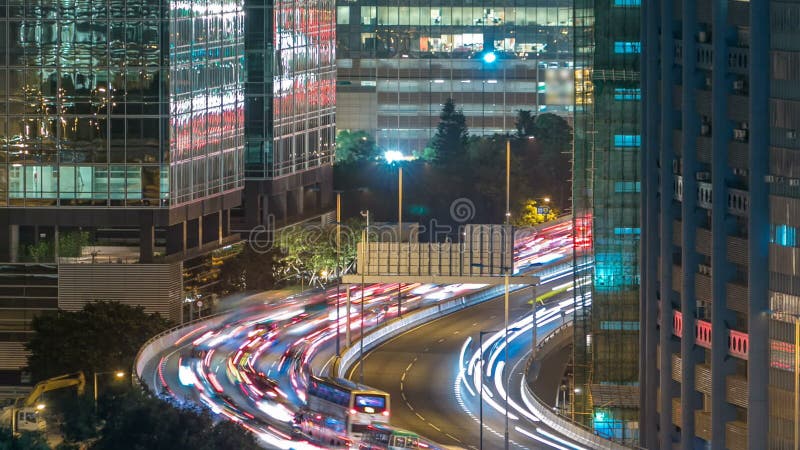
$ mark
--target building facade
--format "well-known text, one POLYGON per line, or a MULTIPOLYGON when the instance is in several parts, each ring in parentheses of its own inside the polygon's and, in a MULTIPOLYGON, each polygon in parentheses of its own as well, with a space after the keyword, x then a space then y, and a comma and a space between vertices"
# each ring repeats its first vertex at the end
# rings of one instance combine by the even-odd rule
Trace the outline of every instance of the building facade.
POLYGON ((89 300, 116 300, 140 304, 179 321, 181 313, 181 261, 232 241, 229 223, 231 209, 240 204, 244 180, 244 16, 242 3, 235 0, 188 1, 156 0, 50 2, 13 0, 0 4, 0 266, 0 373, 6 383, 25 365, 24 345, 32 316, 57 309, 78 309, 89 300))
POLYGON ((513 131, 518 110, 531 110, 535 113, 548 112, 571 116, 573 71, 571 38, 573 21, 572 0, 531 1, 509 5, 488 0, 467 4, 443 0, 424 6, 413 2, 393 2, 386 0, 370 0, 356 3, 346 0, 337 0, 338 125, 340 129, 365 130, 374 135, 379 146, 385 150, 397 150, 407 154, 422 150, 435 132, 442 106, 448 98, 453 98, 458 108, 463 109, 471 133, 479 135, 513 131))
POLYGON ((246 98, 245 119, 246 146, 245 159, 246 187, 244 195, 244 221, 236 225, 244 232, 259 225, 278 225, 313 216, 330 209, 332 197, 332 165, 334 153, 336 88, 335 7, 334 0, 310 0, 302 2, 279 0, 262 0, 245 3, 246 98))
POLYGON ((794 2, 759 0, 740 2, 662 0, 645 5, 644 74, 644 149, 643 203, 647 225, 643 230, 643 354, 659 356, 645 361, 642 373, 642 442, 649 448, 789 449, 797 447, 797 337, 800 303, 797 230, 800 225, 800 165, 797 132, 800 108, 800 24, 800 5, 794 2))
POLYGON ((574 318, 572 418, 603 436, 628 443, 638 440, 639 288, 639 245, 641 229, 639 213, 641 136, 640 129, 641 90, 639 76, 640 54, 640 2, 636 0, 576 0, 575 35, 576 82, 575 87, 573 211, 576 250, 591 246, 593 252, 576 253, 576 264, 583 265, 586 258, 594 258, 594 269, 590 280, 576 279, 575 302, 583 307, 576 309, 574 318))

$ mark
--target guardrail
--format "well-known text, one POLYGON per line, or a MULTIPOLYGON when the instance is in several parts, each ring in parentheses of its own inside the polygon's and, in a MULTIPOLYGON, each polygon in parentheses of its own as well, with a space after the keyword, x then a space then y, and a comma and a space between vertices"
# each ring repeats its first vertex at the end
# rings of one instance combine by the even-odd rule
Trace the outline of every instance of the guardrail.
MULTIPOLYGON (((500 285, 487 288, 472 294, 444 302, 406 314, 404 317, 395 319, 365 335, 363 343, 364 351, 371 349, 392 338, 411 327, 437 319, 494 298, 504 293, 504 286, 500 285)), ((360 352, 361 345, 359 340, 355 340, 353 344, 344 350, 341 357, 332 365, 330 373, 344 379, 346 372, 360 352)), ((567 266, 571 267, 573 262, 570 262, 544 266, 532 270, 525 274, 544 276, 557 272, 567 266)), ((511 293, 528 287, 523 285, 512 286, 511 293)))
MULTIPOLYGON (((630 450, 636 447, 629 447, 602 437, 583 427, 572 422, 552 411, 550 407, 535 395, 531 388, 527 378, 528 370, 526 370, 523 385, 522 394, 525 398, 525 404, 533 407, 532 413, 546 425, 561 434, 579 443, 593 449, 622 450, 630 450)), ((541 348, 561 333, 572 328, 572 322, 571 318, 547 335, 537 343, 537 349, 541 348)))

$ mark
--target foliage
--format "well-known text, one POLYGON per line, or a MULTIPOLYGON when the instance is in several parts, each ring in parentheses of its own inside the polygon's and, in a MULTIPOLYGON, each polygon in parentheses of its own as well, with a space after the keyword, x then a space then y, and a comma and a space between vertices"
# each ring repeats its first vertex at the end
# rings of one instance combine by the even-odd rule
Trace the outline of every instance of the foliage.
POLYGON ((379 156, 379 148, 373 137, 368 133, 364 131, 357 131, 341 130, 337 133, 336 142, 336 149, 335 160, 336 164, 348 164, 361 161, 373 160, 379 156))
POLYGON ((219 280, 219 292, 224 295, 234 292, 241 292, 249 290, 267 290, 273 288, 275 283, 274 271, 275 259, 279 253, 274 249, 263 251, 255 248, 250 244, 245 244, 238 254, 224 261, 221 266, 219 280))
POLYGON ((429 145, 436 156, 431 158, 433 161, 442 163, 459 164, 465 153, 469 135, 465 117, 462 110, 457 110, 454 102, 452 98, 448 98, 444 105, 440 114, 440 121, 437 126, 437 130, 429 145))
POLYGON ((517 137, 526 137, 535 135, 535 118, 530 110, 519 110, 515 124, 517 131, 517 137))
POLYGON ((341 253, 337 262, 336 225, 318 226, 297 226, 289 227, 279 231, 276 237, 276 243, 280 252, 276 259, 275 271, 277 280, 286 280, 293 279, 310 283, 323 283, 336 278, 337 274, 346 274, 351 270, 355 259, 356 245, 360 237, 361 226, 359 221, 351 221, 341 226, 341 253))
POLYGON ((514 224, 520 226, 532 226, 556 219, 559 213, 554 209, 547 206, 543 207, 541 212, 536 201, 532 199, 528 199, 522 203, 519 214, 515 215, 514 224))
POLYGON ((53 256, 53 250, 51 245, 49 241, 45 240, 41 240, 36 243, 28 245, 25 249, 25 253, 35 262, 40 262, 51 261, 53 256))
MULTIPOLYGON (((56 408, 60 413, 62 417, 61 427, 61 432, 66 441, 72 442, 85 440, 97 436, 97 428, 96 426, 97 418, 94 412, 94 404, 91 389, 87 389, 84 395, 60 395, 56 408)), ((99 393, 100 398, 104 398, 106 393, 110 391, 110 386, 106 386, 105 382, 99 393)), ((130 385, 130 380, 126 377, 125 382, 126 387, 130 385)))
POLYGON ((43 433, 37 432, 29 432, 23 431, 17 437, 12 437, 11 428, 0 428, 0 450, 50 450, 50 448, 43 433))
POLYGON ((100 439, 91 444, 90 450, 116 450, 120 449, 141 450, 204 450, 231 449, 254 450, 260 448, 253 435, 230 421, 219 421, 216 425, 206 410, 176 408, 162 400, 131 390, 128 394, 117 398, 116 403, 109 410, 114 412, 107 417, 100 439))
POLYGON ((34 333, 26 346, 31 353, 27 364, 36 380, 81 370, 88 374, 113 370, 129 370, 132 366, 135 355, 147 339, 170 326, 170 322, 159 315, 145 313, 144 308, 125 305, 117 302, 95 302, 86 304, 82 310, 75 312, 60 311, 55 314, 44 314, 34 318, 31 325, 34 333))
POLYGON ((80 257, 82 254, 83 248, 89 244, 89 233, 85 231, 72 231, 59 234, 59 257, 80 257))

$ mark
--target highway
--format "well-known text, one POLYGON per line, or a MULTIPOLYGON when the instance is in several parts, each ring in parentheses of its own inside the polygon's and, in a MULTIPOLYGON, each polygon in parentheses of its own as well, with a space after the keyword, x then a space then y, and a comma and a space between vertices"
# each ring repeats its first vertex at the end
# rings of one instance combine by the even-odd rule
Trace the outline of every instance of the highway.
MULTIPOLYGON (((326 367, 335 350, 334 342, 337 328, 343 341, 347 324, 345 304, 346 291, 327 290, 277 299, 270 293, 259 294, 240 301, 237 309, 190 328, 174 345, 145 361, 140 377, 159 395, 179 403, 202 405, 221 418, 234 421, 254 433, 270 448, 294 449, 321 448, 305 437, 292 435, 293 415, 305 404, 305 389, 309 372, 319 373, 326 367)), ((458 362, 433 369, 437 360, 450 362, 453 357, 458 358, 458 348, 467 336, 463 330, 497 328, 502 327, 502 312, 489 313, 497 309, 496 301, 472 309, 460 319, 461 313, 438 322, 447 324, 445 332, 417 355, 418 360, 400 367, 396 361, 390 367, 398 371, 383 374, 390 380, 405 376, 414 377, 427 375, 436 390, 451 397, 438 412, 425 417, 436 426, 449 411, 445 408, 455 400, 453 372, 458 373, 458 362), (471 322, 465 317, 483 317, 471 322), (451 325, 451 320, 464 324, 457 326, 451 325)), ((558 225, 525 241, 519 246, 515 260, 516 266, 545 264, 571 257, 569 226, 558 225)), ((451 285, 445 286, 403 284, 403 312, 436 304, 446 299, 462 296, 480 289, 482 285, 451 285)), ((364 327, 366 331, 397 314, 397 284, 384 285, 367 285, 364 289, 364 327)), ((418 392, 396 392, 388 388, 393 397, 392 424, 404 426, 404 394, 414 399, 418 392)), ((361 315, 361 293, 358 287, 353 290, 350 326, 353 342, 357 341, 361 315)), ((512 317, 530 316, 525 297, 530 298, 530 290, 513 295, 512 317)), ((512 343, 509 355, 521 356, 527 347, 521 337, 512 343)), ((427 437, 436 428, 419 423, 407 427, 427 437)), ((514 428, 520 423, 513 423, 512 428, 514 442, 536 442, 514 428)), ((497 367, 499 358, 489 356, 496 351, 497 346, 487 349, 487 368, 497 367)), ((487 422, 493 431, 497 429, 498 414, 487 411, 487 422)), ((467 409, 477 404, 473 397, 463 401, 467 409)), ((469 434, 463 434, 462 442, 470 442, 469 434)), ((468 422, 464 421, 464 433, 468 433, 468 422)), ((559 298, 555 296, 547 300, 551 303, 559 298)))
MULTIPOLYGON (((402 428, 413 429, 441 444, 474 449, 480 448, 480 381, 475 375, 478 371, 477 351, 480 331, 502 330, 504 319, 504 303, 502 297, 409 330, 370 352, 364 357, 364 383, 390 393, 394 400, 392 423, 402 428), (473 370, 469 371, 471 359, 473 370)), ((509 407, 509 435, 511 448, 555 448, 582 449, 579 445, 557 436, 530 414, 521 399, 520 388, 527 358, 530 354, 532 337, 529 330, 510 331, 509 359, 511 366, 510 401, 521 408, 509 407)), ((503 352, 498 346, 503 342, 503 332, 484 334, 484 366, 491 375, 484 379, 483 449, 504 449, 504 405, 502 391, 508 371, 504 369, 503 352)), ((561 311, 568 312, 567 308, 560 308, 558 303, 571 304, 571 292, 566 292, 548 299, 547 307, 540 307, 538 332, 541 337, 561 324, 561 311)), ((530 325, 530 291, 526 289, 510 296, 509 316, 514 330, 516 321, 530 325)), ((356 363, 347 375, 358 382, 361 368, 356 363)), ((555 283, 551 282, 539 289, 553 288, 555 283)))

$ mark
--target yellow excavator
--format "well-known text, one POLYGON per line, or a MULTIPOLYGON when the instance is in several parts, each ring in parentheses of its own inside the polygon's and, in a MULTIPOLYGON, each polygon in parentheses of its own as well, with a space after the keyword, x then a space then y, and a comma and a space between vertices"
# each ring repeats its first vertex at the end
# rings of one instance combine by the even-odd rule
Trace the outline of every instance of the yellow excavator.
POLYGON ((79 395, 83 394, 86 382, 84 374, 80 372, 50 378, 36 384, 30 394, 22 399, 17 399, 13 405, 4 408, 0 414, 0 426, 10 426, 13 433, 24 431, 45 431, 46 423, 41 415, 44 405, 39 402, 39 398, 46 392, 64 388, 76 387, 79 395))

